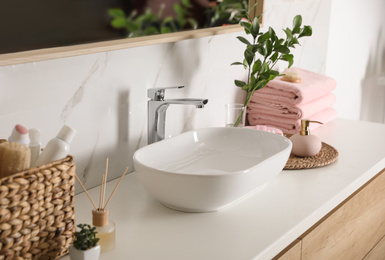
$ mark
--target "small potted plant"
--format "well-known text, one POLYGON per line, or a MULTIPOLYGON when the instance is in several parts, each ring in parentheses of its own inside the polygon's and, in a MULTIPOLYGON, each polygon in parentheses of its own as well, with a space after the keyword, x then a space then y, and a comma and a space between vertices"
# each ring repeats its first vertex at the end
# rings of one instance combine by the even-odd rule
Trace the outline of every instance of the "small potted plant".
POLYGON ((96 227, 92 227, 87 224, 80 224, 76 226, 81 230, 75 232, 75 240, 72 246, 70 247, 69 252, 71 260, 92 260, 99 259, 100 251, 100 245, 98 244, 99 238, 96 238, 96 230, 95 232, 96 227))

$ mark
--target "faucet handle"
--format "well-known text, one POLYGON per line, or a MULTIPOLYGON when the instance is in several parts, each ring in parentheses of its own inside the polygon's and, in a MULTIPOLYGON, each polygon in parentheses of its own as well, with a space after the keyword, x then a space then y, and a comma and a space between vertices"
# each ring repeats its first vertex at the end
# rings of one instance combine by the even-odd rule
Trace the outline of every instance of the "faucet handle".
POLYGON ((152 88, 147 90, 147 96, 152 100, 156 101, 160 101, 164 100, 165 90, 170 89, 177 89, 184 88, 184 86, 171 86, 173 87, 156 88, 152 88))

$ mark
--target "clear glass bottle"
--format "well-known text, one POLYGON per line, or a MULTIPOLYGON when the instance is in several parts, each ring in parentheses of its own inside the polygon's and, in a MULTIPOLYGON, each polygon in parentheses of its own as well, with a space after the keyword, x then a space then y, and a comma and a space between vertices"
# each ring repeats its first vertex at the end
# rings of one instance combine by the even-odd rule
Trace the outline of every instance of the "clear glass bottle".
POLYGON ((106 209, 103 211, 99 210, 92 210, 92 225, 97 228, 96 229, 97 232, 96 237, 100 239, 98 243, 100 244, 101 248, 101 252, 112 250, 115 246, 115 223, 112 221, 108 219, 108 210, 106 209))

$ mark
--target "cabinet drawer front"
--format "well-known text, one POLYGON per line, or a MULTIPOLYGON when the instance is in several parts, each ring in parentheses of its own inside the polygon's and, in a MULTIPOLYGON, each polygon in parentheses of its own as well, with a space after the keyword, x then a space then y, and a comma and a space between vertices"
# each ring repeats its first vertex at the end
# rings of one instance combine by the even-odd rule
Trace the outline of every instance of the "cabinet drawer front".
POLYGON ((367 254, 381 239, 385 233, 385 175, 384 170, 334 210, 307 233, 302 236, 302 260, 331 259, 348 260, 359 259, 363 259, 367 254))
POLYGON ((379 243, 374 247, 364 259, 365 260, 383 260, 385 257, 385 237, 383 237, 379 243))

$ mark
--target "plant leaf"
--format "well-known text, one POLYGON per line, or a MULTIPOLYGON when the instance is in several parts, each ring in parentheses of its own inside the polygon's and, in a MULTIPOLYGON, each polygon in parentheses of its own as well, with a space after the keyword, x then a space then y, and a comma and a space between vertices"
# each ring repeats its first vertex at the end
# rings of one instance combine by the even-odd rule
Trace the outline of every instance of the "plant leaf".
POLYGON ((293 64, 294 60, 294 56, 291 54, 284 54, 280 59, 288 62, 289 63, 288 68, 290 68, 293 64))
POLYGON ((259 53, 263 56, 265 56, 267 52, 266 50, 267 49, 263 47, 265 46, 259 45, 257 47, 258 54, 259 53))
POLYGON ((116 18, 112 20, 111 23, 110 23, 112 27, 118 29, 127 27, 126 26, 126 22, 125 18, 116 18))
POLYGON ((239 62, 234 62, 230 65, 232 66, 233 65, 245 65, 243 63, 239 62))
POLYGON ((271 39, 275 40, 276 36, 276 34, 273 28, 271 27, 269 27, 269 31, 270 37, 271 39))
POLYGON ((262 67, 260 71, 261 75, 266 72, 269 71, 269 64, 268 63, 264 63, 263 62, 262 67))
POLYGON ((247 84, 243 86, 242 89, 242 90, 247 91, 249 90, 249 84, 248 86, 247 84))
POLYGON ((167 33, 169 33, 173 31, 169 28, 171 27, 166 26, 162 26, 160 31, 162 34, 167 33))
POLYGON ((240 24, 244 29, 244 30, 246 33, 247 34, 251 34, 251 24, 249 22, 241 21, 240 24))
POLYGON ((246 49, 244 53, 245 59, 248 65, 251 66, 253 60, 255 55, 254 54, 250 49, 246 49))
POLYGON ((241 26, 250 30, 251 28, 251 24, 250 23, 245 21, 241 21, 240 24, 241 26))
POLYGON ((294 47, 295 44, 299 44, 298 39, 295 37, 294 36, 291 42, 292 47, 294 47))
POLYGON ((257 81, 255 77, 253 76, 250 77, 249 89, 254 89, 257 84, 257 81))
POLYGON ((261 43, 265 41, 270 38, 270 33, 268 30, 267 32, 258 37, 258 42, 261 43))
POLYGON ((289 48, 283 45, 279 46, 275 48, 274 47, 274 51, 280 52, 281 53, 286 54, 290 53, 290 52, 289 48))
POLYGON ((270 70, 269 73, 268 81, 270 81, 277 77, 279 74, 279 72, 274 70, 270 70))
POLYGON ((260 25, 258 19, 257 20, 256 16, 251 24, 251 26, 250 30, 252 35, 254 39, 257 38, 257 37, 259 33, 260 25))
POLYGON ((270 59, 273 63, 276 62, 277 59, 279 54, 277 53, 279 52, 275 52, 270 58, 270 59))
POLYGON ((246 69, 250 66, 249 65, 246 60, 247 59, 244 59, 243 64, 245 69, 246 69))
POLYGON ((245 38, 241 36, 238 36, 237 39, 241 41, 243 43, 249 45, 251 45, 251 43, 245 38))
POLYGON ((182 4, 188 7, 191 7, 190 1, 188 0, 182 0, 182 4))
POLYGON ((312 34, 312 27, 310 26, 304 26, 304 28, 303 28, 298 36, 298 38, 306 36, 311 36, 312 34))
POLYGON ((298 15, 294 17, 293 22, 293 33, 299 33, 301 24, 302 24, 302 19, 301 15, 298 15))
POLYGON ((278 39, 275 43, 273 47, 276 48, 284 43, 285 40, 283 39, 278 39))
POLYGON ((109 10, 108 8, 108 13, 111 17, 116 18, 125 18, 126 16, 123 10, 119 8, 110 8, 109 10))
POLYGON ((262 65, 262 61, 259 59, 255 61, 253 66, 252 70, 254 74, 260 70, 262 65))
POLYGON ((244 82, 239 80, 235 80, 234 82, 237 87, 241 87, 241 88, 245 86, 247 84, 244 82))
POLYGON ((258 81, 258 82, 254 90, 254 91, 257 90, 261 89, 261 88, 265 87, 268 82, 265 80, 262 80, 258 81))
POLYGON ((292 31, 288 28, 287 28, 283 31, 285 32, 287 37, 287 41, 290 42, 293 38, 293 36, 292 31))
POLYGON ((270 56, 272 52, 273 46, 272 47, 272 42, 269 38, 268 41, 267 39, 265 43, 266 49, 266 56, 270 56))
POLYGON ((139 24, 137 23, 127 21, 127 22, 126 26, 128 31, 131 32, 133 32, 139 30, 140 28, 139 24))

